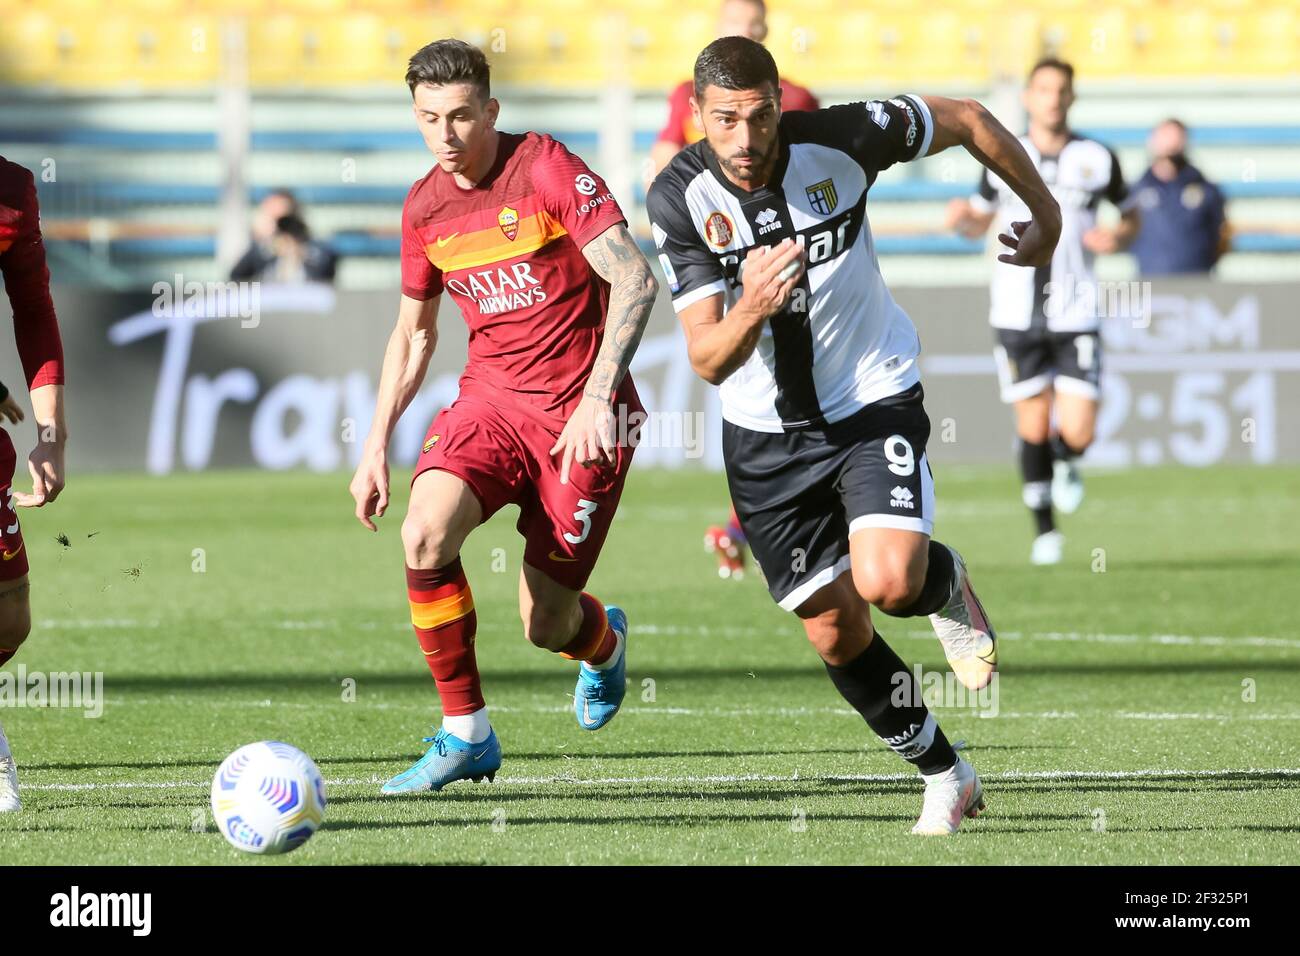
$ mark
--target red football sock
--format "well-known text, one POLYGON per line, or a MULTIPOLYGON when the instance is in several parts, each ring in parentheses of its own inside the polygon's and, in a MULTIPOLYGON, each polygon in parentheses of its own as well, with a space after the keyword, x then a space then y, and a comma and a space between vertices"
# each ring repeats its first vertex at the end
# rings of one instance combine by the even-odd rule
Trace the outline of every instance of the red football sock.
POLYGON ((583 616, 576 636, 557 653, 564 657, 596 665, 606 662, 617 648, 617 636, 610 626, 603 606, 600 601, 584 591, 580 596, 579 603, 583 616))
POLYGON ((445 716, 468 715, 485 706, 475 655, 476 616, 471 592, 458 557, 449 565, 436 569, 407 569, 407 582, 412 622, 419 642, 435 681, 445 716))

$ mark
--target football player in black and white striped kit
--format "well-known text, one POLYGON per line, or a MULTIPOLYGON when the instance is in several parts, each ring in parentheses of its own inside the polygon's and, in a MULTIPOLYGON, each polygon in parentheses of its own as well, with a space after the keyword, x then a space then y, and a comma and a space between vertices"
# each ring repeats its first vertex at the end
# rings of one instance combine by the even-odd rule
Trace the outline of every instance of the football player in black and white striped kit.
MULTIPOLYGON (((1051 263, 1033 271, 995 264, 990 287, 990 321, 998 336, 995 348, 1002 400, 1014 406, 1019 439, 1024 501, 1033 514, 1036 531, 1030 561, 1039 565, 1057 564, 1062 560, 1064 539, 1055 524, 1053 509, 1072 514, 1082 503, 1083 485, 1073 461, 1093 442, 1099 398, 1101 359, 1098 306, 1107 299, 1099 293, 1093 269, 1094 255, 1126 249, 1140 230, 1140 214, 1130 200, 1118 159, 1107 146, 1069 130, 1068 111, 1073 101, 1073 67, 1059 60, 1046 58, 1032 67, 1022 98, 1028 117, 1028 133, 1019 139, 1062 208, 1062 234, 1051 263), (1095 212, 1103 199, 1122 209, 1117 228, 1098 226, 1095 212)), ((947 224, 971 238, 983 235, 994 221, 1001 227, 1025 215, 1025 206, 1007 183, 985 168, 976 193, 969 200, 955 199, 949 206, 947 224)))
POLYGON ((986 687, 996 666, 996 638, 956 551, 930 538, 935 516, 934 486, 925 451, 930 429, 919 377, 917 332, 882 281, 865 210, 868 191, 880 170, 960 144, 1015 188, 1033 217, 1008 229, 1006 261, 1034 268, 1049 262, 1060 227, 1060 210, 1019 143, 978 102, 912 95, 781 115, 777 65, 761 44, 731 36, 711 43, 696 59, 692 105, 706 138, 682 150, 655 180, 646 199, 653 234, 696 373, 721 389, 726 473, 740 523, 777 603, 798 615, 836 687, 891 749, 918 768, 925 780, 925 800, 915 833, 949 834, 983 806, 982 788, 971 765, 958 757, 922 701, 912 674, 871 624, 870 605, 895 616, 930 616, 953 670, 968 688, 986 687))

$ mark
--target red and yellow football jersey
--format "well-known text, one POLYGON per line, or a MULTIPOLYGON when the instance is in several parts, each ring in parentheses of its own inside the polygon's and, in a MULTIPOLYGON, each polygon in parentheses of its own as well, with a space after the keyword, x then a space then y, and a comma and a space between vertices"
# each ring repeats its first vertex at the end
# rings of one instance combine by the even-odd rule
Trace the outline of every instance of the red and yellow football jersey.
MULTIPOLYGON (((436 167, 412 187, 403 209, 402 288, 404 295, 423 300, 448 290, 459 306, 470 331, 468 359, 460 391, 541 412, 558 431, 579 401, 602 340, 609 287, 592 269, 580 249, 607 229, 627 220, 603 180, 562 144, 545 134, 500 134, 497 157, 485 178, 469 190, 459 186, 451 175, 436 167)), ((629 374, 619 393, 635 395, 629 374)))

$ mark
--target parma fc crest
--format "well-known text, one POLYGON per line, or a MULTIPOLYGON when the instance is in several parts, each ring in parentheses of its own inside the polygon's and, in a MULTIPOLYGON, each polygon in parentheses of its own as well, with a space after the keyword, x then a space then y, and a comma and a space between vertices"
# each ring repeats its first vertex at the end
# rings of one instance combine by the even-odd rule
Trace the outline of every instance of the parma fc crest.
POLYGON ((835 209, 838 203, 838 196, 832 179, 829 178, 805 188, 810 205, 814 212, 824 216, 830 215, 835 209))
POLYGON ((518 233, 519 216, 517 210, 508 206, 504 206, 500 211, 498 217, 498 223, 504 235, 511 241, 515 240, 518 233))

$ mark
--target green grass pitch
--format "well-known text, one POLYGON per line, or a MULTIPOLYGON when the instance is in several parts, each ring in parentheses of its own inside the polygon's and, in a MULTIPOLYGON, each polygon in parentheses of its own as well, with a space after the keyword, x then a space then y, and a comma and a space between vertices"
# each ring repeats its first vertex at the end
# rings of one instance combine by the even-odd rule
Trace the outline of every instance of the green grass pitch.
MULTIPOLYGON (((344 475, 252 474, 76 477, 56 506, 22 515, 33 568, 34 634, 9 669, 104 672, 104 714, 91 720, 75 709, 0 708, 22 774, 24 811, 0 818, 0 860, 13 864, 176 863, 283 865, 343 863, 1284 863, 1300 856, 1300 635, 1295 629, 1300 468, 1165 470, 1091 475, 1084 509, 1065 520, 1067 565, 1047 570, 1027 566, 1030 528, 1011 469, 939 468, 937 536, 961 549, 1003 638, 997 714, 950 707, 936 711, 951 740, 963 739, 985 782, 989 811, 950 840, 918 839, 907 833, 920 807, 921 786, 838 697, 793 617, 775 608, 758 579, 720 581, 701 545, 704 528, 725 513, 724 479, 699 473, 634 472, 590 591, 630 613, 629 697, 616 721, 597 734, 580 731, 570 711, 574 666, 525 644, 515 608, 521 545, 510 508, 472 536, 464 557, 479 612, 479 662, 506 760, 496 782, 401 798, 380 797, 378 783, 413 760, 436 713, 434 689, 407 623, 399 534, 406 477, 379 535, 366 534, 353 520, 344 475), (269 737, 290 741, 315 757, 331 798, 324 829, 299 852, 267 862, 236 853, 212 828, 207 788, 219 760, 240 744, 269 737)), ((926 621, 876 617, 878 627, 905 660, 938 671, 945 662, 926 621)))

